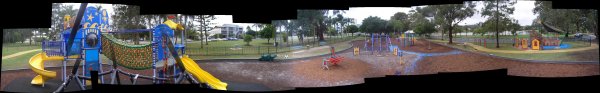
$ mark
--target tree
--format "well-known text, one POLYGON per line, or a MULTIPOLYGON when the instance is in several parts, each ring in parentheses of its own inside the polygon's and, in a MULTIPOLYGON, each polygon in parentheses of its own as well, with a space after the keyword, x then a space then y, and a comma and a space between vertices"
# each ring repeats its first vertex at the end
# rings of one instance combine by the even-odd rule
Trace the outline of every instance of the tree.
MULTIPOLYGON (((597 33, 597 10, 589 9, 552 9, 552 2, 548 1, 537 1, 536 0, 535 5, 533 12, 534 14, 538 14, 540 15, 536 18, 539 20, 546 23, 547 24, 551 24, 556 27, 562 29, 566 32, 565 37, 568 37, 569 33, 573 31, 571 30, 579 31, 582 27, 597 33), (569 28, 573 27, 576 29, 571 29, 569 28)), ((539 23, 535 23, 531 26, 535 26, 539 25, 539 23)))
MULTIPOLYGON (((288 24, 287 20, 275 20, 277 21, 272 21, 273 26, 275 26, 276 30, 275 32, 279 32, 277 31, 278 29, 280 33, 282 30, 281 29, 288 24)), ((275 41, 276 42, 277 42, 277 38, 276 35, 277 35, 276 33, 274 37, 275 41)))
POLYGON ((270 43, 270 39, 274 37, 275 35, 275 27, 273 25, 269 24, 267 25, 265 25, 265 26, 260 32, 262 38, 266 38, 268 39, 268 43, 270 43))
POLYGON ((252 40, 254 37, 251 35, 246 34, 245 36, 244 34, 244 42, 248 43, 245 45, 250 46, 250 44, 249 44, 252 40))
POLYGON ((509 23, 507 22, 500 22, 505 20, 502 20, 500 19, 507 19, 508 21, 512 21, 509 19, 509 15, 513 14, 514 8, 514 6, 513 5, 517 2, 515 1, 503 1, 497 0, 495 1, 487 1, 485 2, 485 6, 482 10, 481 14, 485 17, 485 16, 489 16, 488 20, 494 20, 496 27, 495 25, 496 37, 496 48, 500 48, 499 43, 499 35, 500 29, 507 29, 508 25, 509 24, 499 24, 502 23, 509 23))
POLYGON ((427 20, 422 20, 424 21, 416 22, 416 24, 413 28, 413 29, 415 33, 420 35, 433 33, 435 31, 435 27, 434 27, 435 25, 427 20))
POLYGON ((347 32, 352 33, 352 37, 354 33, 358 32, 358 27, 355 25, 350 25, 346 27, 345 30, 347 32))
POLYGON ((199 27, 201 32, 204 32, 200 34, 202 35, 201 36, 205 39, 202 40, 205 40, 205 45, 208 45, 208 31, 212 30, 216 27, 212 26, 213 25, 216 23, 211 22, 217 18, 213 15, 198 15, 193 19, 197 19, 195 21, 199 23, 201 23, 197 26, 199 27))
POLYGON ((246 30, 247 28, 247 30, 245 34, 250 35, 253 37, 256 37, 257 36, 257 32, 251 29, 250 30, 250 26, 247 26, 246 30))
MULTIPOLYGON (((300 40, 301 35, 298 34, 299 25, 298 25, 296 20, 289 20, 286 26, 285 25, 287 32, 288 30, 287 34, 290 36, 294 36, 294 32, 296 35, 296 37, 297 35, 300 40)), ((293 46, 293 37, 291 41, 291 42, 293 46)))
POLYGON ((52 18, 51 16, 52 25, 47 35, 49 35, 51 38, 56 39, 56 37, 55 36, 64 30, 63 27, 64 22, 65 18, 64 16, 66 15, 70 15, 72 20, 76 16, 78 9, 74 9, 72 5, 64 5, 60 3, 52 3, 52 18))
MULTIPOLYGON (((112 25, 113 27, 123 29, 146 29, 146 26, 144 26, 144 22, 143 17, 139 15, 139 6, 127 5, 113 5, 115 15, 112 16, 114 25, 112 25)), ((135 33, 133 34, 134 36, 133 37, 129 36, 126 36, 130 38, 128 39, 133 39, 134 43, 135 44, 139 44, 139 41, 140 33, 135 33)), ((150 34, 148 33, 142 33, 145 34, 150 34)))
POLYGON ((298 10, 297 18, 298 22, 298 24, 305 24, 301 27, 304 28, 308 28, 305 30, 309 30, 311 29, 315 31, 315 35, 317 35, 319 41, 324 41, 323 33, 327 30, 327 25, 326 20, 327 16, 326 15, 330 12, 332 12, 333 15, 337 15, 338 14, 343 13, 343 11, 337 10, 298 10))
POLYGON ((282 37, 283 42, 288 42, 288 34, 284 32, 284 33, 281 34, 281 39, 282 37))
POLYGON ((383 29, 384 31, 386 27, 386 21, 378 17, 370 16, 366 18, 362 21, 361 27, 360 25, 359 29, 361 29, 367 33, 383 33, 383 29))
POLYGON ((400 33, 407 31, 409 28, 410 23, 409 18, 409 17, 406 13, 402 12, 398 12, 396 13, 390 18, 390 22, 393 27, 393 30, 396 32, 402 32, 400 33))
MULTIPOLYGON (((442 21, 440 22, 436 22, 443 24, 442 27, 443 27, 451 33, 455 26, 462 21, 467 18, 473 15, 475 11, 474 7, 476 6, 471 2, 467 2, 464 4, 456 4, 442 5, 438 5, 434 6, 436 10, 435 17, 436 15, 436 20, 442 21)), ((449 43, 451 44, 453 43, 452 38, 452 34, 448 34, 449 36, 449 43)))

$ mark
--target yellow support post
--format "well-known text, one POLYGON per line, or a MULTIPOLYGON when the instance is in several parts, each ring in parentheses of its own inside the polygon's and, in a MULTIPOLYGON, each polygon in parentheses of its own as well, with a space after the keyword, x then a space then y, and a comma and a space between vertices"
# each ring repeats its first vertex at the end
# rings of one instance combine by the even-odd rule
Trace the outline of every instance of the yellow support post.
POLYGON ((355 56, 359 55, 360 51, 359 53, 360 49, 357 47, 355 47, 354 50, 354 54, 355 56))
POLYGON ((532 44, 531 42, 532 46, 532 50, 540 50, 539 42, 540 44, 539 40, 536 39, 532 40, 532 44))
POLYGON ((394 55, 397 56, 398 54, 398 48, 394 48, 394 55))

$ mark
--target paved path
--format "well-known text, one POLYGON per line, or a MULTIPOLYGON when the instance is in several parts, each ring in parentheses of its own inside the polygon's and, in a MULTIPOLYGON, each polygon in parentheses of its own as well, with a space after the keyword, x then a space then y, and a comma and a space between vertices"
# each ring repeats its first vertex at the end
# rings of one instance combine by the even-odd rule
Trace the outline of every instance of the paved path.
POLYGON ((41 51, 43 49, 35 49, 31 50, 25 51, 20 52, 5 56, 2 56, 2 60, 6 59, 11 58, 25 54, 37 51, 41 51))
MULTIPOLYGON (((416 68, 418 64, 416 63, 418 62, 424 58, 427 57, 439 56, 448 55, 454 55, 464 53, 462 52, 457 50, 449 51, 451 52, 437 53, 425 53, 417 52, 403 51, 402 49, 402 53, 408 54, 412 54, 417 55, 416 59, 408 62, 410 65, 409 67, 405 68, 404 72, 401 73, 413 73, 416 68)), ((397 71, 396 74, 399 75, 400 75, 399 71, 397 71)))
POLYGON ((470 43, 466 43, 466 45, 468 45, 478 50, 479 51, 489 52, 506 53, 511 53, 524 54, 541 53, 553 53, 570 52, 582 51, 586 50, 597 49, 599 47, 598 44, 592 44, 592 46, 590 47, 579 48, 569 49, 551 50, 541 50, 543 51, 535 50, 523 50, 525 51, 517 50, 500 50, 490 49, 477 45, 470 43))

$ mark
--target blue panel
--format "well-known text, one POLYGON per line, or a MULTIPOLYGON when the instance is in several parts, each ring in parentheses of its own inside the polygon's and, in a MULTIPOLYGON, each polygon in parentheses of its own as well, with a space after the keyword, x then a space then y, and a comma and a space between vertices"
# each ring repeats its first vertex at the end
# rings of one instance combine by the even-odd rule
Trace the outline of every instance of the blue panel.
POLYGON ((164 45, 163 46, 164 41, 162 41, 162 33, 168 33, 166 34, 170 37, 173 37, 174 35, 174 31, 167 26, 168 25, 162 24, 155 27, 153 33, 153 42, 157 43, 158 47, 159 47, 157 51, 157 59, 162 60, 160 59, 164 59, 164 52, 166 52, 163 47, 164 45))
POLYGON ((542 46, 542 49, 545 50, 562 49, 566 49, 571 47, 570 46, 569 44, 561 44, 558 46, 542 46))
POLYGON ((85 69, 86 67, 85 71, 85 73, 86 71, 85 76, 88 76, 89 78, 90 74, 89 71, 92 70, 100 71, 99 70, 100 64, 98 58, 99 60, 99 50, 97 49, 89 49, 91 50, 86 50, 85 53, 85 69))

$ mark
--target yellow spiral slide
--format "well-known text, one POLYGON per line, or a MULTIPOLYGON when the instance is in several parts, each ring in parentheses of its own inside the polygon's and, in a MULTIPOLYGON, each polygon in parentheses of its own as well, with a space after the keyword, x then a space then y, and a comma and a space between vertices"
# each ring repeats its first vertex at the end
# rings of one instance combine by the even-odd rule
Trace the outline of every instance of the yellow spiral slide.
POLYGON ((221 81, 213 76, 209 73, 201 69, 195 61, 194 61, 186 55, 181 58, 181 59, 186 71, 193 75, 195 78, 199 79, 200 82, 208 84, 211 87, 215 89, 222 90, 226 90, 227 84, 227 83, 221 81))
POLYGON ((51 79, 56 77, 56 72, 52 71, 44 70, 44 61, 57 60, 62 60, 65 58, 61 56, 53 57, 48 57, 45 52, 44 52, 34 55, 29 61, 29 65, 34 72, 39 75, 35 76, 31 82, 31 84, 36 85, 43 85, 46 80, 51 79))

